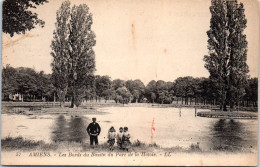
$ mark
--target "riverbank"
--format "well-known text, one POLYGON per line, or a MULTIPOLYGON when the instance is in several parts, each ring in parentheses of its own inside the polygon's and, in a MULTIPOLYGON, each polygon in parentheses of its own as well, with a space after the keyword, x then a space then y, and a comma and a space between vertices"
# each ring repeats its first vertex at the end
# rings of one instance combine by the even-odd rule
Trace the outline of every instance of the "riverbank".
POLYGON ((258 117, 258 113, 256 112, 251 112, 235 111, 232 112, 228 111, 202 111, 197 113, 197 116, 211 118, 221 118, 238 119, 257 119, 258 117))
MULTIPOLYGON (((177 104, 173 104, 141 103, 134 103, 124 104, 116 103, 113 101, 102 102, 98 102, 92 101, 94 102, 88 102, 82 103, 81 107, 75 108, 70 108, 70 102, 65 102, 64 108, 60 108, 59 106, 59 102, 2 102, 1 105, 2 110, 0 112, 5 113, 36 114, 46 113, 51 114, 63 114, 72 112, 85 113, 95 113, 97 112, 96 108, 113 107, 142 107, 163 108, 187 108, 206 109, 210 110, 213 108, 217 108, 218 106, 205 105, 199 104, 195 105, 193 104, 189 105, 177 104)), ((255 107, 240 107, 240 111, 247 112, 257 112, 259 108, 255 107)))
POLYGON ((133 141, 128 151, 120 149, 115 143, 114 149, 111 151, 107 143, 102 143, 97 146, 91 147, 88 142, 84 143, 85 142, 60 142, 46 143, 43 141, 37 141, 26 139, 22 137, 7 137, 1 140, 1 145, 2 151, 13 151, 17 150, 22 151, 43 151, 64 152, 68 151, 75 152, 128 152, 156 152, 154 153, 161 152, 186 153, 204 153, 202 154, 210 153, 223 152, 242 153, 240 152, 247 153, 254 153, 251 148, 240 150, 230 147, 227 149, 224 147, 216 147, 210 150, 205 151, 201 149, 199 143, 195 143, 190 145, 190 146, 185 148, 180 146, 176 146, 167 148, 162 147, 156 143, 152 144, 147 144, 138 140, 133 141))
POLYGON ((202 151, 199 146, 198 144, 192 144, 190 147, 186 148, 180 147, 178 146, 169 148, 165 148, 161 147, 155 143, 153 144, 148 144, 141 142, 138 140, 134 141, 128 151, 120 149, 117 147, 116 142, 114 148, 111 152, 107 143, 101 143, 100 145, 92 147, 88 144, 90 143, 71 142, 65 141, 67 142, 47 143, 43 142, 45 141, 37 141, 21 138, 23 137, 17 137, 13 138, 11 137, 7 137, 1 140, 2 151, 8 151, 6 152, 15 151, 35 151, 40 152, 44 151, 59 152, 96 152, 100 153, 117 152, 126 153, 130 152, 141 153, 145 152, 152 153, 172 152, 177 153, 194 153, 194 152, 198 153, 202 153, 202 151))

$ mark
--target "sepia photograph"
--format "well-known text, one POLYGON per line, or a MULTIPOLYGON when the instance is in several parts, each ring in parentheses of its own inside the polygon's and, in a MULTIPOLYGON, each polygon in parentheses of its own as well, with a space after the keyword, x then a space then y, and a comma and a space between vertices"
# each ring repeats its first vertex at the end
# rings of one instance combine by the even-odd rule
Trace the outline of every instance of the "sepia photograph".
POLYGON ((1 4, 2 10, 2 42, 1 141, 1 165, 42 165, 123 166, 256 166, 258 162, 258 86, 259 42, 259 0, 254 0, 3 0, 1 4))

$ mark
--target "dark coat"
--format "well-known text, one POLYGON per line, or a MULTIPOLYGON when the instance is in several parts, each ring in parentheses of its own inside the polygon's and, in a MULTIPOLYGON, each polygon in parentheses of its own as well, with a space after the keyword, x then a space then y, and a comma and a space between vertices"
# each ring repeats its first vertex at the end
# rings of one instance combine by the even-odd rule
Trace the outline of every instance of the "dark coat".
POLYGON ((88 134, 91 135, 99 135, 101 131, 101 129, 98 123, 95 122, 94 124, 93 122, 89 124, 86 130, 87 130, 88 134))

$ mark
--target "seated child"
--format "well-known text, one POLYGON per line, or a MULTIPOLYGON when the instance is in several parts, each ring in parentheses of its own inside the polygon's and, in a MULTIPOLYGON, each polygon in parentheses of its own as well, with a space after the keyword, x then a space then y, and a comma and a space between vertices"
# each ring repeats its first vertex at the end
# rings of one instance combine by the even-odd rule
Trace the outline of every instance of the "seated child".
POLYGON ((123 129, 121 126, 119 129, 119 133, 117 135, 117 144, 120 149, 122 149, 122 143, 123 133, 123 129))
POLYGON ((116 133, 116 132, 113 126, 109 129, 108 134, 108 138, 107 136, 108 140, 107 142, 109 145, 110 150, 113 150, 113 147, 115 143, 116 133))
POLYGON ((122 148, 127 150, 128 152, 128 148, 129 149, 131 144, 130 139, 130 135, 128 131, 128 127, 124 127, 124 131, 122 141, 122 148))

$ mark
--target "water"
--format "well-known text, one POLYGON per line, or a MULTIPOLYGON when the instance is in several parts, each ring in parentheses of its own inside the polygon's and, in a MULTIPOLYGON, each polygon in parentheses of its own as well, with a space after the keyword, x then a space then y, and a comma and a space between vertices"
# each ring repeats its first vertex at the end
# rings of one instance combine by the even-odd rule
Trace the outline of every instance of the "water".
POLYGON ((2 138, 9 136, 22 136, 29 139, 36 140, 43 140, 48 143, 53 142, 71 141, 80 142, 89 142, 89 138, 86 132, 86 127, 91 121, 92 116, 96 118, 102 129, 99 138, 99 142, 103 143, 107 141, 107 135, 108 129, 113 125, 118 132, 119 127, 123 127, 127 126, 131 135, 131 141, 138 140, 142 141, 148 144, 152 143, 151 139, 152 133, 151 131, 153 119, 155 131, 153 134, 153 142, 154 142, 163 147, 172 147, 179 146, 187 149, 192 144, 198 144, 202 150, 240 150, 238 151, 248 150, 257 151, 257 135, 258 122, 257 120, 241 119, 223 119, 213 118, 195 117, 194 109, 182 108, 180 113, 178 108, 125 107, 109 107, 97 109, 107 114, 95 114, 79 116, 61 115, 12 115, 2 114, 2 138))

